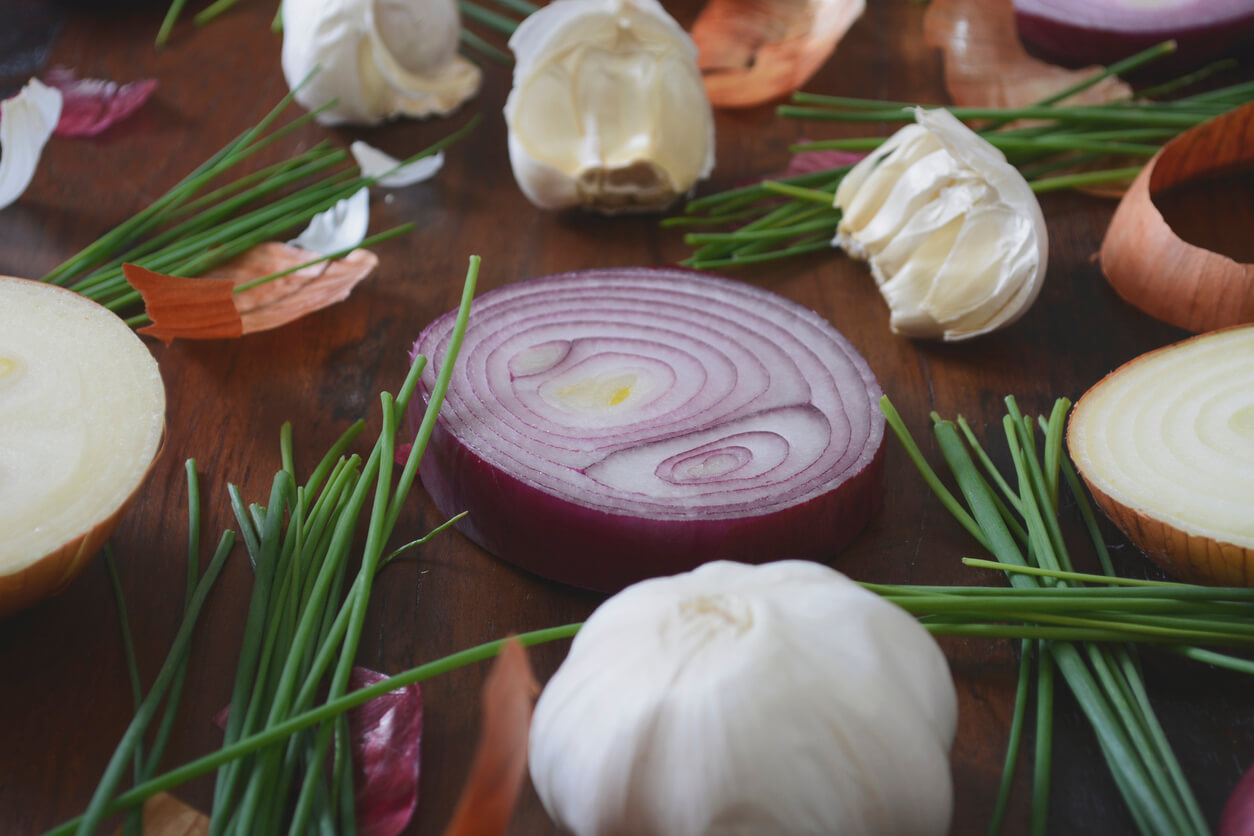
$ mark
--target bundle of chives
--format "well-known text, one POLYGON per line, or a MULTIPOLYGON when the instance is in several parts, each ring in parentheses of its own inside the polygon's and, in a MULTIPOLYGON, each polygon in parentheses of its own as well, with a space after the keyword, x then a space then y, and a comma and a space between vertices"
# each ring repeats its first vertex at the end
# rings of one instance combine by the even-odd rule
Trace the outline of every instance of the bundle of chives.
MULTIPOLYGON (((375 184, 380 178, 362 176, 353 165, 341 166, 347 153, 323 143, 301 154, 205 192, 206 188, 245 160, 313 119, 319 111, 307 112, 277 129, 269 130, 294 98, 290 92, 255 126, 248 129, 145 208, 43 276, 41 280, 65 286, 119 313, 129 310, 141 300, 139 294, 126 281, 121 264, 131 262, 155 271, 185 276, 199 276, 258 244, 288 235, 360 189, 375 184)), ((465 135, 480 120, 476 116, 460 129, 402 162, 401 166, 440 151, 465 135)), ((413 224, 405 224, 371 237, 360 246, 377 243, 412 230, 413 224)), ((140 313, 127 320, 130 325, 144 324, 148 317, 140 313)), ((311 260, 309 265, 340 256, 342 251, 311 260)), ((261 278, 249 287, 293 271, 288 270, 261 278)))
MULTIPOLYGON (((385 461, 398 418, 413 390, 414 371, 394 401, 384 396, 384 431, 362 471, 361 459, 343 455, 362 425, 354 425, 330 450, 304 486, 296 489, 290 431, 285 429, 281 442, 283 469, 276 477, 269 505, 246 508, 234 489, 231 496, 249 552, 257 558, 257 579, 232 707, 233 728, 221 749, 155 778, 148 768, 132 789, 110 800, 133 746, 119 749, 109 783, 103 783, 89 814, 50 831, 55 836, 88 831, 99 816, 133 809, 147 798, 214 770, 220 770, 213 817, 215 832, 275 832, 276 814, 304 824, 352 833, 345 749, 337 746, 329 775, 318 767, 347 710, 394 690, 494 656, 504 640, 486 643, 404 672, 349 694, 334 679, 325 702, 314 706, 313 693, 338 653, 340 666, 350 663, 374 572, 408 545, 384 557, 382 548, 412 479, 413 454, 389 499, 385 461), (343 605, 312 616, 320 602, 334 601, 345 578, 339 533, 353 529, 371 481, 376 494, 362 567, 343 605), (292 808, 287 791, 303 771, 302 790, 292 808), (283 682, 281 711, 274 698, 283 682), (286 533, 280 519, 287 508, 286 533)), ((1019 579, 1012 588, 863 585, 918 616, 933 634, 1041 641, 1044 659, 1057 658, 1066 678, 1087 653, 1099 678, 1088 677, 1078 699, 1111 730, 1100 738, 1109 757, 1127 758, 1120 788, 1146 807, 1163 785, 1186 797, 1174 806, 1190 826, 1177 832, 1196 832, 1195 808, 1150 708, 1130 650, 1099 647, 1094 642, 1157 643, 1202 661, 1254 674, 1254 663, 1190 644, 1247 647, 1254 643, 1248 623, 1254 608, 1254 591, 1136 580, 1029 565, 1018 552, 1022 564, 967 560, 974 565, 1002 568, 1019 579), (1103 702, 1112 680, 1129 698, 1115 708, 1103 702), (1119 725, 1128 716, 1139 721, 1131 732, 1119 725)), ((1061 449, 1062 409, 1046 423, 1045 468, 1025 464, 1020 419, 1008 419, 1021 465, 1019 494, 990 472, 1007 497, 1002 501, 953 448, 962 449, 951 424, 939 421, 937 432, 963 471, 958 481, 973 498, 974 516, 966 513, 929 468, 888 402, 883 402, 888 419, 943 500, 981 543, 996 543, 999 557, 1015 559, 1005 542, 1030 542, 1029 559, 1054 539, 1059 468, 1077 497, 1104 564, 1108 563, 1092 513, 1061 449)), ((1053 666, 1041 670, 1037 776, 1046 776, 1053 666)), ((1007 763, 1015 762, 1029 679, 1025 653, 1007 763)), ((570 624, 519 635, 526 646, 572 637, 581 625, 570 624)), ((1036 789, 1037 809, 1043 811, 1049 781, 1040 778, 1036 789)), ((415 448, 428 436, 434 411, 428 409, 415 448)), ((1071 565, 1063 550, 1037 562, 1071 565)), ((997 808, 1003 811, 1011 773, 1006 769, 997 808)), ((466 291, 459 320, 464 325, 470 290, 466 291)), ((1159 823, 1154 809, 1137 821, 1159 823)), ((983 449, 975 445, 976 457, 987 463, 983 449)))
MULTIPOLYGON (((359 420, 339 438, 301 486, 297 484, 290 424, 283 428, 280 443, 282 468, 274 477, 268 504, 245 507, 235 486, 229 486, 233 509, 256 573, 224 741, 225 748, 311 710, 320 693, 328 703, 344 697, 375 573, 400 551, 426 540, 416 541, 385 557, 385 546, 396 525, 439 412, 466 326, 480 261, 472 255, 451 343, 401 475, 393 481, 394 440, 426 361, 418 356, 397 396, 381 395, 383 428, 367 460, 345 452, 365 426, 359 420), (349 554, 363 508, 370 493, 374 495, 360 567, 341 604, 349 554), (335 662, 328 685, 326 675, 335 662)), ((290 833, 305 833, 313 823, 326 832, 354 833, 353 795, 345 719, 340 713, 319 727, 238 760, 223 761, 215 791, 210 833, 275 833, 288 820, 290 833), (330 778, 322 766, 332 736, 336 741, 330 778), (301 788, 294 807, 289 804, 289 792, 299 780, 301 788)), ((135 758, 137 785, 150 778, 167 736, 178 695, 171 696, 153 754, 145 761, 138 753, 145 731, 172 682, 180 690, 192 629, 201 606, 234 543, 228 531, 209 569, 188 599, 187 615, 167 661, 110 762, 85 815, 74 824, 76 834, 93 833, 105 815, 128 760, 135 758)), ((189 551, 189 578, 195 576, 199 527, 194 470, 189 462, 193 546, 189 551)))
MULTIPOLYGON (((507 36, 513 33, 519 21, 507 15, 465 0, 459 0, 458 5, 463 17, 481 24, 490 30, 507 36)), ((459 34, 464 54, 473 60, 476 54, 495 62, 507 65, 512 63, 511 56, 463 25, 459 34)), ((166 44, 187 0, 172 0, 156 36, 155 45, 160 48, 166 44)), ((239 2, 239 0, 216 0, 193 17, 196 26, 202 26, 219 17, 239 2)), ((496 5, 524 19, 539 7, 526 0, 492 0, 496 5)), ((271 28, 277 33, 283 31, 281 6, 276 12, 271 28)))
MULTIPOLYGON (((1152 101, 1145 97, 1099 105, 1061 106, 1060 102, 1115 74, 1127 72, 1174 50, 1174 42, 1165 42, 1126 59, 1065 90, 1024 108, 949 107, 950 112, 962 119, 982 121, 980 132, 1018 167, 1036 193, 1126 183, 1163 144, 1181 132, 1254 99, 1254 84, 1244 83, 1168 102, 1152 101), (1082 170, 1106 160, 1128 158, 1135 163, 1097 170, 1082 170), (1007 127, 1019 118, 1044 120, 1030 127, 1007 127)), ((682 264, 700 269, 722 268, 785 258, 828 249, 842 214, 833 204, 836 189, 852 166, 845 165, 730 190, 689 201, 682 216, 662 220, 662 226, 724 228, 730 231, 688 233, 684 241, 696 249, 682 264)), ((911 103, 795 93, 792 105, 780 106, 778 113, 787 117, 861 123, 899 123, 912 121, 911 103)), ((822 141, 793 145, 793 152, 829 150, 868 151, 880 147, 886 136, 822 141)), ((1231 64, 1221 61, 1204 70, 1145 92, 1163 96, 1231 64)))
MULTIPOLYGON (((1001 564, 1018 593, 984 612, 984 617, 1036 622, 1042 632, 1023 632, 1022 638, 1038 639, 1038 725, 1033 832, 1043 833, 1045 826, 1054 667, 1062 674, 1092 726, 1115 781, 1140 831, 1147 834, 1207 834, 1207 824, 1150 704, 1134 649, 1095 642, 1143 641, 1151 635, 1181 643, 1184 654, 1246 672, 1254 672, 1250 662, 1191 646, 1195 643, 1249 646, 1250 599, 1247 591, 1205 589, 1182 584, 1146 584, 1117 579, 1087 497, 1061 447, 1068 401, 1058 400, 1048 419, 1040 419, 1045 444, 1038 450, 1035 424, 1021 413, 1012 397, 1003 424, 1017 478, 1009 482, 1001 476, 965 421, 948 422, 933 414, 937 444, 959 487, 966 507, 945 488, 924 458, 887 398, 880 402, 889 424, 930 486, 950 512, 1001 564), (1074 496, 1104 575, 1075 575, 1064 540, 1058 514, 1060 486, 1064 480, 1074 496), (1046 627, 1112 628, 1105 638, 1046 627), (1075 599, 1102 603, 1081 617, 1067 609, 1075 599), (1134 588, 1121 590, 1074 586, 1089 581, 1134 588), (1130 611, 1115 602, 1139 601, 1130 611), (1007 606, 1014 599, 1026 613, 1007 606)), ((951 609, 942 601, 922 605, 933 617, 974 610, 951 609)), ((1019 735, 1016 729, 1006 763, 1012 768, 1019 735)), ((1027 686, 1019 688, 1016 716, 1021 716, 1027 686)))

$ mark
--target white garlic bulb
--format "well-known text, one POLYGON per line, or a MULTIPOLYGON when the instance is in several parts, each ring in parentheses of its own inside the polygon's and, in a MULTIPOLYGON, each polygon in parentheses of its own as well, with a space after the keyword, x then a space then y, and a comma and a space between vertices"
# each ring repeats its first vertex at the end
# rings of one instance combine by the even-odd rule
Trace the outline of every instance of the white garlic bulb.
POLYGON ((481 71, 457 53, 460 21, 456 0, 282 0, 284 39, 281 57, 282 68, 289 87, 296 88, 296 101, 311 110, 336 100, 335 104, 317 117, 323 124, 373 124, 398 116, 420 117, 450 113, 479 90, 481 71))
POLYGON ((577 836, 700 836, 704 834, 939 834, 947 833, 953 805, 948 753, 956 728, 956 693, 942 652, 926 630, 911 616, 828 567, 805 561, 784 561, 758 566, 716 561, 689 573, 637 583, 602 604, 580 630, 565 661, 543 691, 532 720, 529 760, 531 778, 546 808, 559 825, 577 836))
POLYGON ((710 174, 714 164, 714 127, 712 110, 703 86, 692 40, 656 0, 556 0, 525 19, 508 42, 516 57, 513 86, 505 107, 511 162, 515 178, 528 199, 543 210, 582 206, 605 212, 646 211, 662 209, 710 174))
POLYGON ((835 204, 843 213, 834 243, 856 258, 868 261, 881 293, 891 309, 891 329, 911 337, 941 337, 949 341, 968 339, 1003 327, 1021 316, 1037 297, 1046 272, 1048 244, 1044 217, 1031 188, 1003 154, 944 109, 928 110, 915 109, 916 124, 901 129, 848 173, 836 192, 835 204))

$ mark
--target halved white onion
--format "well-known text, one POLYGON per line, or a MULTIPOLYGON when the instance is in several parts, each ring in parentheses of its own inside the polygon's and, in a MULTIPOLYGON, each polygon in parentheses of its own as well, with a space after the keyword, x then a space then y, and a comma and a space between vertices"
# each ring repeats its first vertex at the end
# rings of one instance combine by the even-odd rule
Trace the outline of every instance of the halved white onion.
POLYGON ((143 342, 112 312, 70 291, 37 282, 0 276, 0 618, 58 592, 73 579, 109 536, 148 471, 161 443, 166 398, 157 364, 143 342))
POLYGON ((1107 376, 1080 399, 1069 422, 1068 444, 1072 459, 1101 507, 1139 547, 1173 575, 1195 582, 1254 587, 1254 326, 1241 326, 1196 337, 1140 356, 1107 376))

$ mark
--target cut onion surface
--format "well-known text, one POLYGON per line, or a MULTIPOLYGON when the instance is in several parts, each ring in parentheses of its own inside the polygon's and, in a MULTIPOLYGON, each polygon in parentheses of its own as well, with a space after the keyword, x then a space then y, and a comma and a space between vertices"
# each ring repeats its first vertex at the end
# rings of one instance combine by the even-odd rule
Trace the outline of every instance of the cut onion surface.
POLYGON ((1254 586, 1254 326, 1242 326, 1199 336, 1137 357, 1106 377, 1079 399, 1068 425, 1068 446, 1073 460, 1102 509, 1123 529, 1130 539, 1171 574, 1189 581, 1234 586, 1254 586))
MULTIPOLYGON (((576 272, 525 281, 486 294, 477 300, 450 388, 422 467, 422 480, 441 513, 470 512, 459 525, 470 538, 499 557, 550 579, 606 592, 646 577, 683 571, 714 559, 760 562, 789 557, 828 560, 863 528, 878 504, 883 419, 876 406, 881 390, 865 360, 830 324, 813 312, 768 291, 730 280, 683 270, 624 268, 576 272)), ((414 349, 432 359, 419 384, 425 400, 431 391, 455 321, 449 313, 424 330, 414 349)))
POLYGON ((156 362, 141 340, 115 314, 75 293, 37 282, 0 276, 0 618, 58 592, 76 576, 113 531, 158 452, 164 425, 165 394, 156 362))
POLYGON ((1160 69, 1164 64, 1173 69, 1211 59, 1254 37, 1254 4, 1247 0, 1014 0, 1015 15, 1020 38, 1047 57, 1069 64, 1113 63, 1166 40, 1175 40, 1179 46, 1175 57, 1154 65, 1160 69))

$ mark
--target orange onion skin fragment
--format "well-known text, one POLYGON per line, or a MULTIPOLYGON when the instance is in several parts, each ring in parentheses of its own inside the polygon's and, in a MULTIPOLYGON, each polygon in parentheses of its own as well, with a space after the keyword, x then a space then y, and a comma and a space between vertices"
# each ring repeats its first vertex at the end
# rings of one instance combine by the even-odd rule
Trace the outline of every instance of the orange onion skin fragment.
MULTIPOLYGON (((790 557, 829 561, 863 529, 879 505, 884 420, 875 408, 880 389, 864 360, 830 325, 812 312, 765 290, 692 271, 621 268, 551 276, 507 286, 477 299, 455 376, 420 469, 423 483, 442 515, 469 512, 458 528, 486 550, 529 571, 571 585, 607 592, 648 577, 685 571, 713 559, 755 563, 790 557), (541 353, 555 344, 565 350, 530 396, 524 386, 530 371, 516 365, 536 345, 541 353), (612 382, 611 406, 589 412, 563 406, 562 398, 581 399, 591 386, 586 379, 612 382), (731 470, 685 484, 679 473, 702 473, 705 466, 731 470), (835 402, 849 413, 818 416, 835 402), (622 383, 625 368, 639 373, 630 385, 622 383), (789 345, 788 327, 799 334, 789 345)), ((414 348, 438 367, 447 335, 447 318, 429 326, 414 348)), ((424 373, 418 391, 427 399, 435 377, 424 373)))
POLYGON ((1100 267, 1111 286, 1124 300, 1153 317, 1191 331, 1202 332, 1254 321, 1254 264, 1238 262, 1228 256, 1199 247, 1181 238, 1170 226, 1155 202, 1155 197, 1171 188, 1240 170, 1254 163, 1254 104, 1248 104, 1211 119, 1171 140, 1143 168, 1121 201, 1109 225, 1100 250, 1100 267))
POLYGON ((1254 329, 1247 325, 1211 332, 1139 356, 1103 378, 1078 401, 1068 423, 1067 442, 1070 455, 1099 507, 1137 547, 1174 577, 1191 583, 1254 587, 1254 537, 1247 532, 1217 527, 1212 520, 1203 521, 1189 507, 1191 495, 1248 508, 1244 520, 1254 520, 1254 493, 1239 489, 1254 479, 1254 329), (1209 343, 1224 349, 1227 364, 1208 380, 1207 370, 1193 367, 1183 391, 1169 389, 1167 361, 1185 357, 1209 343), (1103 416, 1118 409, 1123 415, 1132 409, 1127 400, 1133 373, 1150 383, 1152 398, 1163 403, 1162 408, 1141 409, 1132 424, 1103 422, 1103 416), (1135 471, 1136 463, 1105 454, 1102 449, 1123 443, 1122 438, 1139 439, 1159 460, 1145 470, 1135 471), (1179 437, 1154 432, 1170 423, 1189 427, 1196 450, 1181 446, 1179 437), (1199 405, 1218 400, 1228 405, 1218 407, 1218 420, 1201 413, 1199 405), (1178 482, 1172 493, 1158 495, 1150 490, 1154 482, 1178 482), (1225 457, 1231 460, 1231 474, 1218 473, 1212 464, 1225 457), (1228 489, 1210 487, 1229 475, 1237 483, 1224 482, 1228 489))

